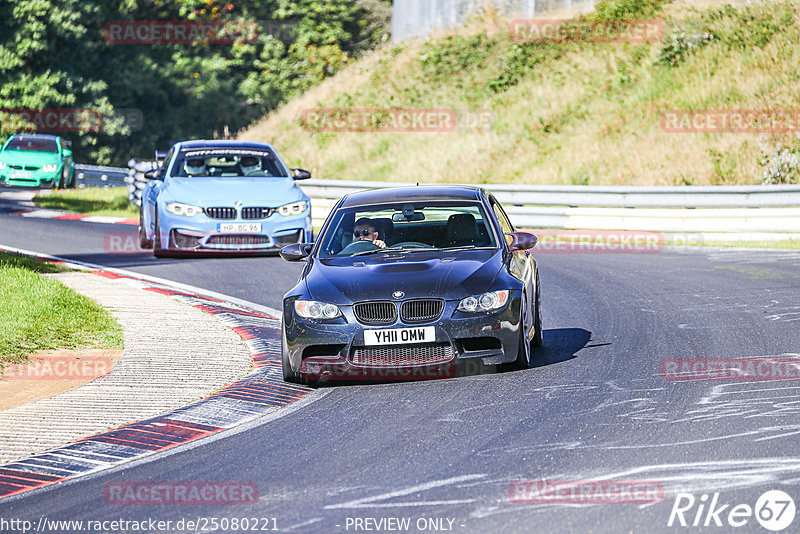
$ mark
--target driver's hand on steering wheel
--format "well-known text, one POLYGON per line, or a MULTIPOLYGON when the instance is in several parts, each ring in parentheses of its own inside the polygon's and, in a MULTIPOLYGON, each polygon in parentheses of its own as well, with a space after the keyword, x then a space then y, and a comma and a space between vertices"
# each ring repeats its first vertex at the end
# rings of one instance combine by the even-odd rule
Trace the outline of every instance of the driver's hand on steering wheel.
POLYGON ((385 242, 379 239, 376 239, 372 241, 373 244, 381 248, 386 248, 386 246, 387 246, 385 242))

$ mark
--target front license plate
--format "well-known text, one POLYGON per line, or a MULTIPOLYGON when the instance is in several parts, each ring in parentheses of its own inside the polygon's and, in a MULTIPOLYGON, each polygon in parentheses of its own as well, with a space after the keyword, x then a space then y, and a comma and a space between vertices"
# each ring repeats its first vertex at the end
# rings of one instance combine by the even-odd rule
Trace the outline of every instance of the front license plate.
POLYGON ((33 176, 33 172, 31 171, 17 170, 19 171, 12 171, 11 176, 12 180, 14 178, 32 178, 33 176))
POLYGON ((262 229, 261 223, 222 223, 218 225, 218 232, 223 233, 261 233, 262 229))
POLYGON ((382 345, 392 345, 414 343, 423 343, 434 342, 436 337, 435 327, 430 326, 426 327, 407 328, 374 330, 364 330, 365 341, 365 345, 369 346, 382 345))

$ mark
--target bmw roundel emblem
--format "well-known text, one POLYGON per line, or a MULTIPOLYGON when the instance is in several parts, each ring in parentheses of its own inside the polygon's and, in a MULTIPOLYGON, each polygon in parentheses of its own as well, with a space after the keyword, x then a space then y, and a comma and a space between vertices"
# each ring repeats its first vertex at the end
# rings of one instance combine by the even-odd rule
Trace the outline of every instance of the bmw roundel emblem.
POLYGON ((404 297, 405 295, 405 293, 401 291, 396 291, 391 295, 396 299, 400 299, 404 297))

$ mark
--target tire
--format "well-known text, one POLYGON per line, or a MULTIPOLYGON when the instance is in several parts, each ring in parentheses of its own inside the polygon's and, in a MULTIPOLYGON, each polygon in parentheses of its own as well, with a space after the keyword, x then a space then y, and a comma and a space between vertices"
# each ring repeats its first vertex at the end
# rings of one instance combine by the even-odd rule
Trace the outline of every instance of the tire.
POLYGON ((158 208, 156 204, 155 211, 155 217, 154 226, 155 226, 153 242, 153 253, 155 257, 166 257, 167 253, 166 249, 161 249, 161 240, 160 227, 158 217, 158 208))
POLYGON ((542 310, 540 296, 540 288, 538 271, 537 269, 536 280, 535 314, 534 322, 535 334, 532 340, 532 344, 535 348, 543 345, 542 318, 542 310))
POLYGON ((138 229, 139 231, 139 244, 140 248, 145 249, 154 249, 154 241, 151 239, 147 239, 145 230, 143 225, 144 221, 143 207, 140 207, 140 220, 138 229))
POLYGON ((524 323, 520 329, 520 337, 517 358, 512 364, 514 369, 519 370, 528 369, 530 366, 531 349, 530 344, 525 333, 524 323))
POLYGON ((283 378, 285 382, 300 384, 304 384, 305 382, 300 374, 292 369, 288 359, 288 348, 285 333, 285 326, 282 318, 281 325, 281 354, 283 378))
MULTIPOLYGON (((512 362, 499 365, 502 372, 527 369, 530 367, 531 355, 531 348, 525 332, 525 316, 524 309, 522 309, 520 315, 520 323, 519 342, 517 356, 517 358, 512 362)), ((523 296, 523 307, 525 306, 523 296)))

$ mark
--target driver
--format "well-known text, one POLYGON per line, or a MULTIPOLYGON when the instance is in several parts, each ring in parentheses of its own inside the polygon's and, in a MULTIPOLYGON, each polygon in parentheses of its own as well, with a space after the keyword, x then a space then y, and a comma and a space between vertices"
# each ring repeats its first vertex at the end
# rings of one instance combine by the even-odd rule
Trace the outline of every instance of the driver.
POLYGON ((259 175, 263 174, 261 166, 261 158, 254 156, 243 156, 240 161, 240 167, 242 171, 242 176, 250 176, 259 175))
POLYGON ((194 158, 192 159, 187 159, 184 164, 184 170, 188 176, 202 176, 207 174, 207 170, 204 158, 194 158))
POLYGON ((360 241, 370 241, 375 245, 381 248, 386 248, 386 243, 378 238, 380 237, 375 225, 371 219, 365 217, 360 219, 355 223, 354 230, 354 234, 355 242, 360 241))

